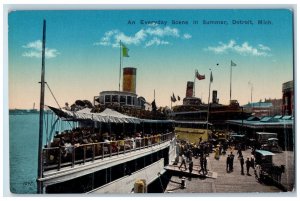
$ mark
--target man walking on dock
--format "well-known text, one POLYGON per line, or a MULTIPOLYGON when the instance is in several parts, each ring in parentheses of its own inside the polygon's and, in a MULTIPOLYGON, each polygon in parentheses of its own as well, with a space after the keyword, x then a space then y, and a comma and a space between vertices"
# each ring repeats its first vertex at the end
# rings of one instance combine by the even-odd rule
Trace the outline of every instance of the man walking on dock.
POLYGON ((205 175, 205 168, 204 155, 200 155, 200 169, 199 174, 202 170, 202 175, 205 175))
POLYGON ((206 176, 208 172, 207 167, 207 159, 205 154, 204 157, 204 171, 206 176))
POLYGON ((186 158, 185 154, 182 154, 181 157, 182 158, 181 163, 179 167, 179 170, 183 164, 185 168, 185 170, 187 170, 186 163, 186 158))
POLYGON ((189 164, 189 173, 191 174, 193 170, 193 161, 191 160, 189 164))
POLYGON ((233 168, 234 156, 232 152, 231 153, 229 156, 230 156, 229 167, 229 171, 232 172, 233 172, 233 168))
POLYGON ((241 175, 244 175, 244 160, 242 154, 239 158, 241 167, 241 175))
POLYGON ((250 162, 249 157, 247 157, 246 161, 246 165, 247 175, 250 176, 252 176, 249 174, 249 170, 251 166, 251 160, 250 162))
POLYGON ((230 155, 228 155, 226 161, 226 169, 227 173, 230 172, 230 155))

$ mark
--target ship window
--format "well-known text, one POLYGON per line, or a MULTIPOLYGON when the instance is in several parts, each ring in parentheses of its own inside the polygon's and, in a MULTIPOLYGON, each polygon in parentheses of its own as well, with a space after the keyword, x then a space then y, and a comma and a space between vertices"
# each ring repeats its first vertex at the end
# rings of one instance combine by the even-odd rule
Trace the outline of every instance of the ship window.
POLYGON ((120 105, 125 105, 126 103, 126 96, 120 96, 120 105))
POLYGON ((131 96, 127 96, 127 105, 132 105, 132 97, 131 96))
POLYGON ((112 98, 112 102, 118 102, 118 95, 113 95, 112 98))
POLYGON ((106 94, 105 99, 106 104, 107 102, 111 102, 111 95, 107 95, 106 94))
POLYGON ((124 96, 120 96, 120 102, 122 103, 126 103, 126 97, 124 96))

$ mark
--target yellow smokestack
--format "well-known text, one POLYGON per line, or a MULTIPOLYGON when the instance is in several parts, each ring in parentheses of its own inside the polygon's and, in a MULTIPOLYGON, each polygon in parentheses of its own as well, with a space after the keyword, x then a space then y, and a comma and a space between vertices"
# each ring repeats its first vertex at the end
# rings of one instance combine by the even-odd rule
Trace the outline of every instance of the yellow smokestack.
POLYGON ((128 67, 124 68, 123 69, 123 91, 129 92, 136 93, 136 68, 128 67))

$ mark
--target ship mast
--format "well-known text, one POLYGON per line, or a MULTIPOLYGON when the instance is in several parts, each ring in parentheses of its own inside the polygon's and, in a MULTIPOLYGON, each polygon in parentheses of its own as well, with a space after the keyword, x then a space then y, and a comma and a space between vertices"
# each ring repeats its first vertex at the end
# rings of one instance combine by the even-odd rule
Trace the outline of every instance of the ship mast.
POLYGON ((209 69, 210 71, 210 78, 209 87, 208 102, 207 117, 207 129, 206 127, 207 131, 207 135, 208 133, 208 128, 209 120, 209 116, 210 102, 210 94, 211 84, 213 81, 212 73, 211 69, 209 69))
POLYGON ((37 193, 41 194, 43 190, 43 186, 41 181, 39 180, 42 178, 43 174, 42 165, 43 167, 43 156, 42 152, 43 146, 42 142, 43 138, 43 126, 44 106, 45 86, 45 53, 46 33, 46 20, 43 20, 43 32, 42 51, 42 61, 41 78, 41 82, 40 103, 40 107, 39 126, 39 135, 38 154, 38 172, 37 189, 37 193))

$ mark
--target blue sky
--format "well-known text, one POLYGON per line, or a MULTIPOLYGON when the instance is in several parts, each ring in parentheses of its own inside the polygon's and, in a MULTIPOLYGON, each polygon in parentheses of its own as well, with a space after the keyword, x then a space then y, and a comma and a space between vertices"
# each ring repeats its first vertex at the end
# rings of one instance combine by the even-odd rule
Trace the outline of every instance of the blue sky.
MULTIPOLYGON (((153 99, 153 92, 155 88, 157 104, 161 106, 170 106, 170 96, 173 92, 183 98, 185 94, 186 82, 194 80, 194 71, 198 68, 199 74, 206 74, 206 80, 196 81, 195 95, 207 103, 209 79, 209 69, 212 69, 214 80, 212 84, 212 90, 218 90, 218 97, 223 105, 229 103, 230 63, 231 59, 238 65, 233 68, 232 93, 232 99, 237 99, 242 105, 250 101, 250 89, 253 84, 253 101, 258 101, 265 98, 281 98, 282 83, 293 80, 293 55, 292 12, 287 10, 120 10, 108 10, 104 11, 17 11, 9 14, 9 108, 30 108, 34 102, 39 104, 39 85, 41 66, 41 54, 42 22, 45 18, 47 23, 46 79, 61 106, 66 102, 72 103, 78 99, 86 99, 91 100, 103 90, 118 90, 119 64, 119 49, 116 45, 120 39, 129 49, 130 57, 123 60, 123 67, 132 66, 137 68, 137 95, 144 96, 150 103, 153 99), (153 24, 149 25, 141 24, 140 20, 151 21, 167 21, 166 25, 153 24), (226 21, 228 25, 216 24, 204 25, 202 20, 211 21, 226 21), (233 20, 250 21, 254 24, 232 24, 233 20), (188 21, 188 24, 172 24, 172 20, 188 21), (258 24, 257 20, 264 20, 272 24, 258 24), (198 20, 198 24, 192 24, 193 20, 198 20), (128 20, 136 22, 128 25, 128 20)), ((46 104, 56 106, 48 91, 46 98, 46 104)))

